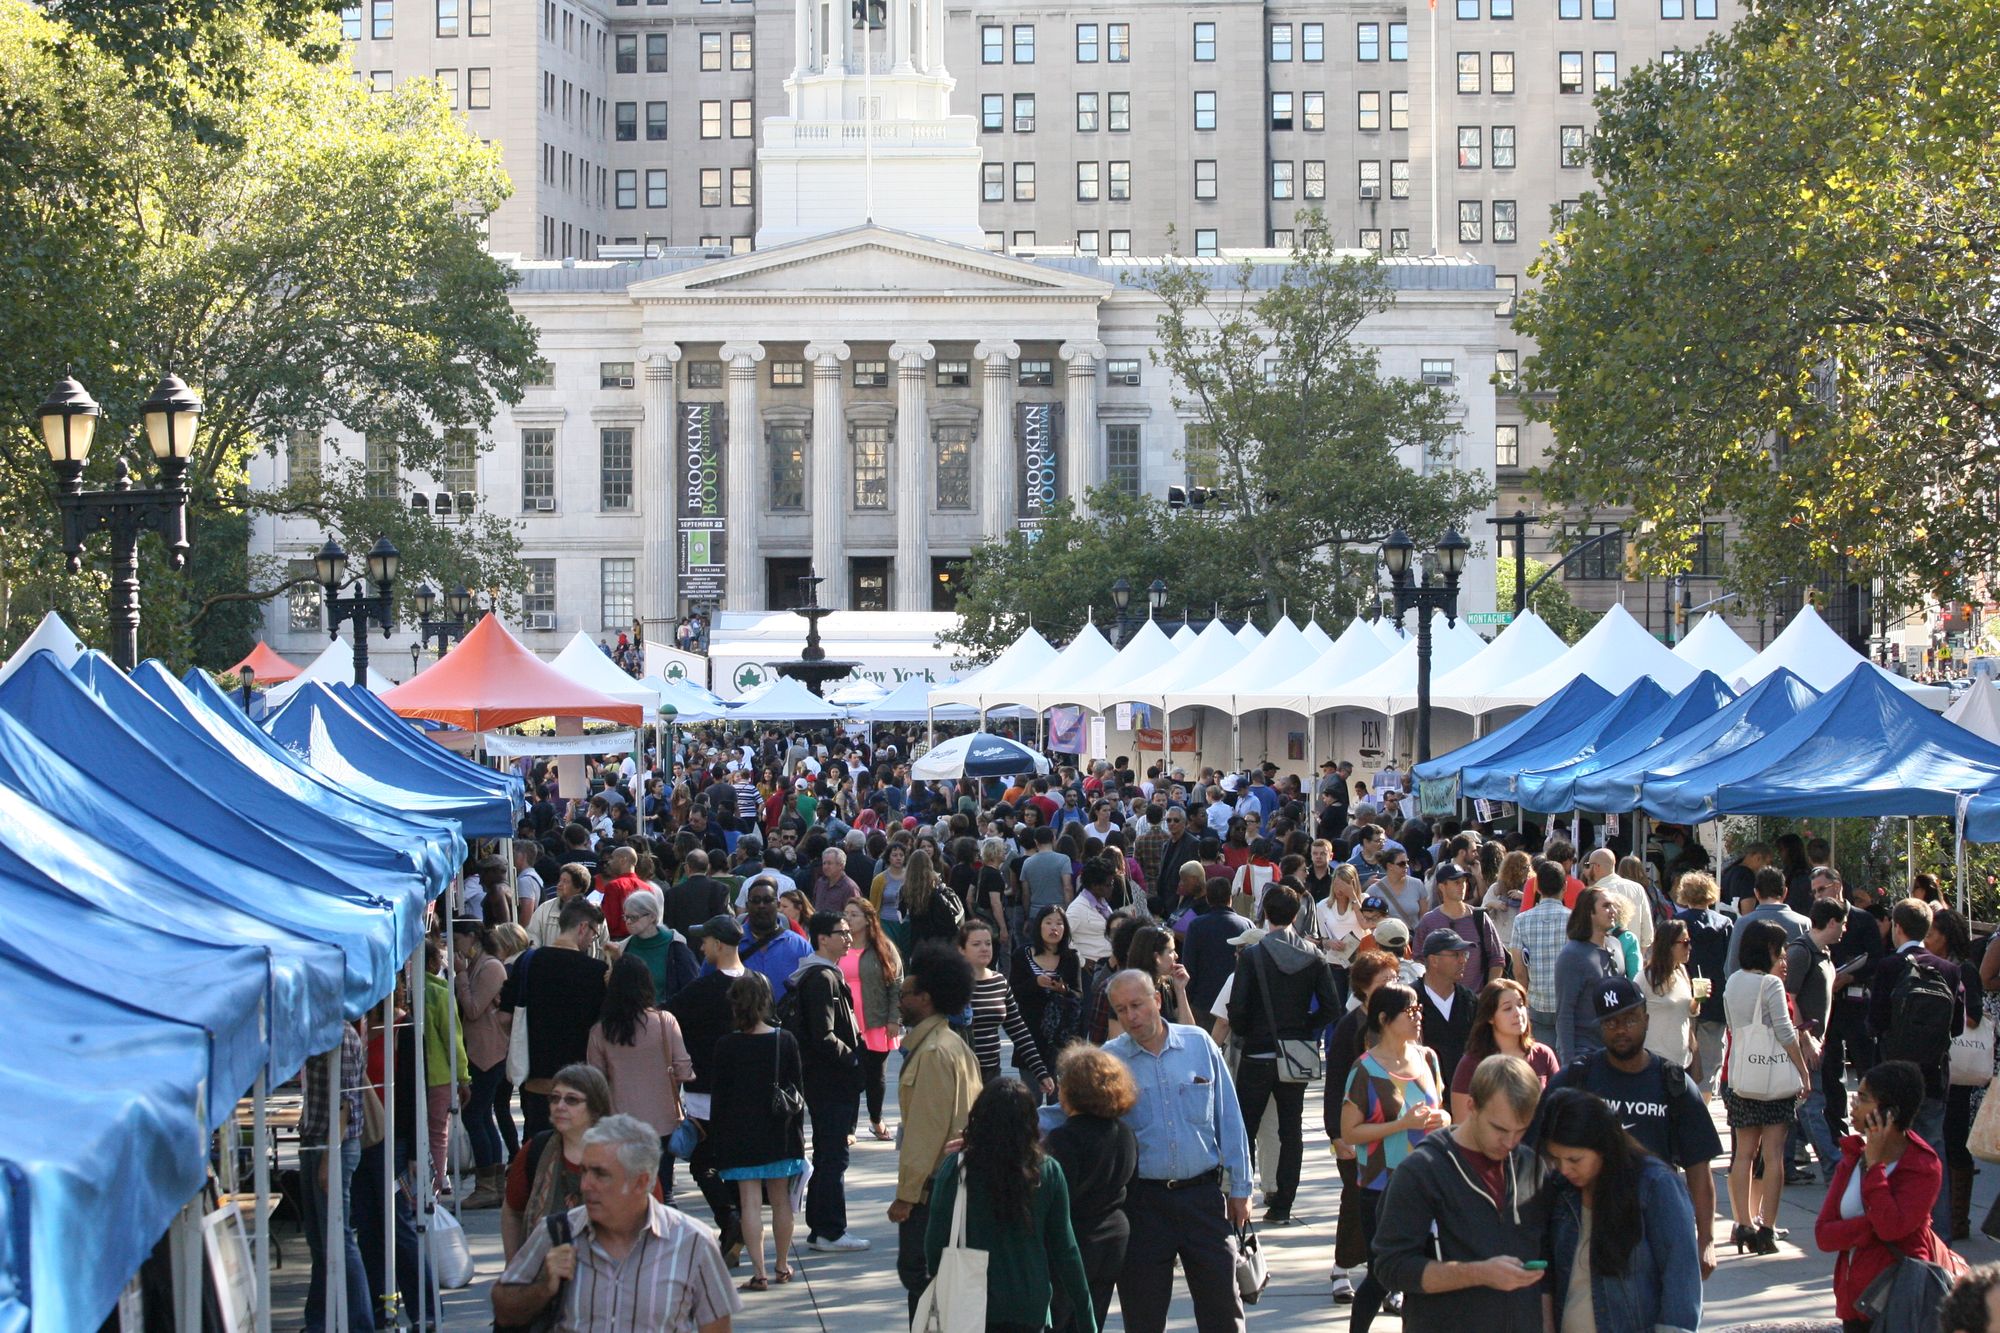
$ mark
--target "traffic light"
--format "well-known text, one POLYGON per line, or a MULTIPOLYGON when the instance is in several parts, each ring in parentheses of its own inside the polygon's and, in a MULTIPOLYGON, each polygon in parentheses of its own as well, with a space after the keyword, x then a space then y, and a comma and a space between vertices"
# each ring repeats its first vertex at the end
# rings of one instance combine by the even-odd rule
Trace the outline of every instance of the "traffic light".
POLYGON ((869 29, 880 30, 886 26, 886 0, 852 0, 851 5, 852 22, 855 30, 869 29))

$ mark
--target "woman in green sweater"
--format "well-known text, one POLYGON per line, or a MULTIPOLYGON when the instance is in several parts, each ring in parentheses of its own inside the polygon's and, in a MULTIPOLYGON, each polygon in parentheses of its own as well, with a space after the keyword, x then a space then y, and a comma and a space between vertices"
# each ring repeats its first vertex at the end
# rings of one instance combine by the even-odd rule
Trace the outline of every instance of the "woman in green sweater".
POLYGON ((968 1184, 965 1244, 987 1252, 987 1333, 1041 1333, 1050 1326, 1051 1297, 1059 1284, 1073 1311, 1079 1333, 1096 1333, 1093 1306, 1081 1256, 1071 1226, 1067 1185, 1061 1166, 1041 1151, 1035 1098, 1019 1080, 1003 1077, 987 1085, 969 1110, 961 1152, 944 1158, 932 1185, 926 1248, 927 1266, 935 1272, 948 1242, 961 1175, 968 1184))

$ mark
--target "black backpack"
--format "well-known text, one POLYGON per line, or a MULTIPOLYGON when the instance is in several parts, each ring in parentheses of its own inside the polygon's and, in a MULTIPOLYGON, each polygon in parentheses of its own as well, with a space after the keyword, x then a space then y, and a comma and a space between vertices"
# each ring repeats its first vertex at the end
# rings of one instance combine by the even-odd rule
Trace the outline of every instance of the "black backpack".
POLYGON ((1948 1059, 1953 1038, 1952 1026, 1957 997, 1939 969, 1912 956, 1891 992, 1891 1021, 1882 1050, 1895 1053, 1895 1058, 1912 1061, 1929 1074, 1941 1070, 1948 1059))

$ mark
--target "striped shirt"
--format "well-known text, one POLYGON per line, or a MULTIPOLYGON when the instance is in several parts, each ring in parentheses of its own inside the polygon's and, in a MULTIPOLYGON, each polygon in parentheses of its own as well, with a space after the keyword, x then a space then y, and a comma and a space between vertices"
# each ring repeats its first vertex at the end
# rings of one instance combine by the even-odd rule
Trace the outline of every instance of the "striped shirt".
MULTIPOLYGON (((330 1115, 332 1062, 333 1050, 308 1059, 303 1074, 303 1103, 299 1128, 300 1147, 326 1149, 330 1115)), ((368 1084, 363 1043, 352 1022, 342 1024, 342 1036, 339 1048, 341 1068, 343 1143, 359 1140, 364 1128, 363 1090, 368 1084)))
POLYGON ((969 1042, 987 1082, 998 1076, 1001 1062, 1001 1030, 1003 1025, 1014 1044, 1017 1062, 1024 1066, 1034 1082, 1049 1076, 1033 1036, 1021 1014, 1007 978, 997 972, 989 972, 988 976, 974 981, 970 1007, 973 1020, 969 1042))
MULTIPOLYGON (((577 1249, 577 1272, 565 1286, 559 1333, 691 1333, 742 1308, 718 1246, 705 1228, 655 1200, 649 1200, 648 1221, 622 1260, 613 1258, 596 1243, 586 1207, 575 1208, 568 1214, 577 1249)), ((535 1227, 498 1281, 514 1286, 537 1283, 551 1245, 546 1227, 535 1227)))
POLYGON ((1513 924, 1512 945, 1523 956, 1529 968, 1529 1005, 1532 1010, 1553 1014, 1557 1008, 1556 961, 1568 939, 1567 932, 1570 910, 1554 899, 1547 899, 1517 916, 1513 924))

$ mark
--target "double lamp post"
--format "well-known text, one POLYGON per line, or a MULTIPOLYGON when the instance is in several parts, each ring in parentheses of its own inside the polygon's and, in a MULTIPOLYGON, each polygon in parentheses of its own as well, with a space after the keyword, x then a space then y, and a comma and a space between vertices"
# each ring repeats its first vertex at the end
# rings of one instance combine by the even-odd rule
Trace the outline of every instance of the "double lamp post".
POLYGON ((1417 763, 1431 759, 1431 701, 1432 615, 1441 610, 1450 624, 1456 621, 1459 582, 1465 567, 1470 543, 1455 529, 1448 530, 1435 549, 1435 568, 1422 568, 1413 580, 1412 569, 1416 552, 1415 542, 1399 527, 1382 543, 1381 556, 1389 574, 1397 621, 1412 608, 1419 612, 1417 632, 1417 763), (1430 584, 1428 576, 1434 571, 1443 575, 1442 586, 1430 584))

